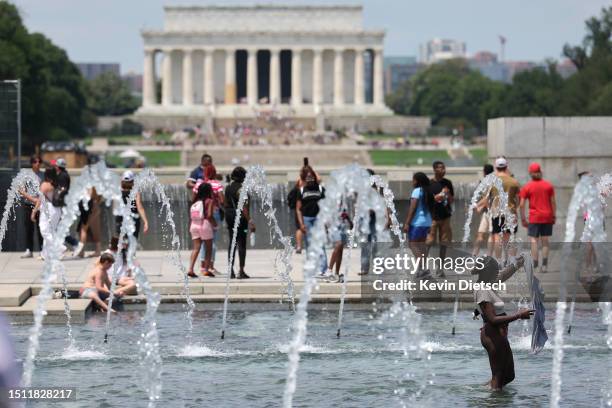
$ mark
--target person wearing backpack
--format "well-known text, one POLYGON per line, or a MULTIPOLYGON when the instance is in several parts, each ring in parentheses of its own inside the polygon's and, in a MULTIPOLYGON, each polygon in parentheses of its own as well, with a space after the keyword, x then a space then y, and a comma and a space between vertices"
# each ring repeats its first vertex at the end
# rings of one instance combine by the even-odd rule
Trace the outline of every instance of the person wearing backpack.
POLYGON ((287 196, 287 203, 293 214, 296 228, 296 253, 301 254, 303 246, 304 233, 300 227, 300 221, 299 221, 296 209, 297 201, 299 192, 306 185, 306 176, 310 173, 314 174, 317 183, 321 184, 321 178, 317 172, 309 165, 309 159, 305 156, 303 159, 303 165, 300 171, 300 174, 294 186, 287 196))
POLYGON ((190 218, 191 222, 189 230, 192 238, 193 246, 188 274, 189 277, 197 277, 193 270, 203 242, 206 250, 206 255, 201 272, 204 277, 212 277, 216 276, 210 270, 212 263, 212 247, 214 231, 216 224, 213 214, 214 208, 214 203, 212 186, 208 183, 202 183, 199 187, 195 198, 190 208, 190 218))
MULTIPOLYGON (((301 230, 306 238, 306 250, 309 247, 311 238, 310 233, 316 222, 317 216, 319 212, 319 207, 318 202, 325 197, 325 190, 317 181, 314 171, 310 170, 305 177, 306 184, 299 191, 297 200, 296 209, 301 230)), ((327 274, 327 261, 324 246, 323 251, 320 261, 320 273, 316 276, 319 278, 329 278, 332 276, 327 274)))

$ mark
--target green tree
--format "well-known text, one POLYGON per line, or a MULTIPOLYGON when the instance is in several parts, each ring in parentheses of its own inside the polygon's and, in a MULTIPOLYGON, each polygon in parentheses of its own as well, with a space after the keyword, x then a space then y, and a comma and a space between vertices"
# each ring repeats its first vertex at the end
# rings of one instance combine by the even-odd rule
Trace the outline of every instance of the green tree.
POLYGON ((100 75, 88 83, 88 105, 93 112, 98 115, 113 116, 127 114, 134 112, 140 104, 138 99, 132 96, 126 82, 114 73, 107 72, 100 75))
POLYGON ((83 136, 83 118, 86 107, 82 78, 77 68, 68 58, 64 50, 56 46, 41 33, 28 33, 15 6, 5 1, 0 1, 0 79, 20 79, 22 83, 22 127, 24 147, 26 151, 54 135, 68 135, 73 138, 83 136))

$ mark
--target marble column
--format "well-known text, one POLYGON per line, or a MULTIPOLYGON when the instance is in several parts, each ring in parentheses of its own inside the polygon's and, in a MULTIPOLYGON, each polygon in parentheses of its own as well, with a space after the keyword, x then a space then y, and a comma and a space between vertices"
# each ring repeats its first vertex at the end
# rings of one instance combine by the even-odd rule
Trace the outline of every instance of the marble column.
POLYGON ((359 48, 355 50, 355 58, 354 81, 354 101, 355 105, 362 105, 365 103, 364 72, 364 59, 363 57, 364 49, 359 48))
POLYGON ((224 104, 236 104, 236 78, 235 55, 236 50, 232 49, 225 49, 225 91, 224 104))
POLYGON ((339 106, 344 105, 344 70, 343 57, 344 59, 343 49, 336 49, 334 59, 334 90, 333 99, 334 105, 339 106))
POLYGON ((322 63, 322 59, 323 49, 314 49, 313 62, 313 104, 315 107, 315 109, 323 103, 323 93, 322 74, 323 68, 322 63))
POLYGON ((280 104, 280 79, 281 81, 280 74, 281 70, 280 63, 280 49, 270 49, 270 64, 269 73, 270 77, 269 81, 270 93, 269 91, 270 99, 270 104, 280 104))
POLYGON ((188 106, 193 105, 193 74, 192 53, 192 49, 184 49, 183 52, 182 80, 182 89, 183 105, 188 106))
POLYGON ((204 105, 210 105, 214 104, 214 82, 213 59, 213 54, 214 50, 210 49, 204 49, 204 61, 203 65, 204 69, 204 105))
POLYGON ((301 54, 301 49, 292 49, 292 62, 291 67, 292 71, 291 76, 291 97, 292 105, 297 106, 302 105, 302 87, 301 54))
POLYGON ((169 106, 173 104, 172 69, 172 61, 171 57, 172 51, 171 49, 163 49, 162 74, 162 106, 169 106))
POLYGON ((143 106, 150 106, 156 104, 155 77, 155 50, 145 50, 144 66, 143 75, 143 106))
POLYGON ((249 106, 254 106, 257 104, 258 96, 257 71, 257 49, 248 49, 247 66, 247 102, 249 106))
POLYGON ((383 73, 383 53, 382 48, 374 49, 374 62, 373 73, 374 77, 373 82, 373 105, 384 105, 383 73))

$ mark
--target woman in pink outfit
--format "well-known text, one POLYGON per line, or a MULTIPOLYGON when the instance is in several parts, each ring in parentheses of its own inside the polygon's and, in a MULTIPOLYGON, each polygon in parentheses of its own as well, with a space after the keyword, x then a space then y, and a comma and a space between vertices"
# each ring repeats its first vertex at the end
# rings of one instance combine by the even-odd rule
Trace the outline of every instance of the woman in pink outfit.
POLYGON ((193 248, 190 261, 190 267, 188 273, 189 278, 198 276, 192 271, 196 262, 203 242, 206 250, 206 255, 202 269, 203 276, 212 277, 216 276, 209 270, 212 264, 211 260, 212 256, 212 244, 216 222, 213 215, 214 207, 214 201, 212 187, 209 183, 202 183, 199 187, 196 195, 190 209, 190 218, 191 220, 190 231, 193 243, 193 248))

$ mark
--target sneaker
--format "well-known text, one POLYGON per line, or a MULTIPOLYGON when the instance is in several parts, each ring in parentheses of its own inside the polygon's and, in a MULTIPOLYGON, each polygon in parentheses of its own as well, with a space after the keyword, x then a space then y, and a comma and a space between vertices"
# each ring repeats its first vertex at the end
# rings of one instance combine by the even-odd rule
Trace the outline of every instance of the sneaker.
POLYGON ((344 283, 344 274, 340 274, 338 277, 338 282, 340 283, 344 283))
POLYGON ((22 256, 20 257, 24 259, 27 258, 33 258, 33 255, 30 249, 26 249, 26 250, 22 256))
POLYGON ((230 279, 236 279, 236 276, 233 270, 232 272, 231 270, 230 279))
POLYGON ((240 279, 248 279, 251 277, 249 276, 243 271, 241 271, 238 276, 237 278, 240 279))
POLYGON ((338 283, 340 281, 340 277, 338 275, 332 274, 326 281, 330 283, 338 283))
POLYGON ((317 276, 316 274, 315 278, 320 279, 329 279, 334 275, 333 272, 329 269, 325 272, 320 272, 317 276))

